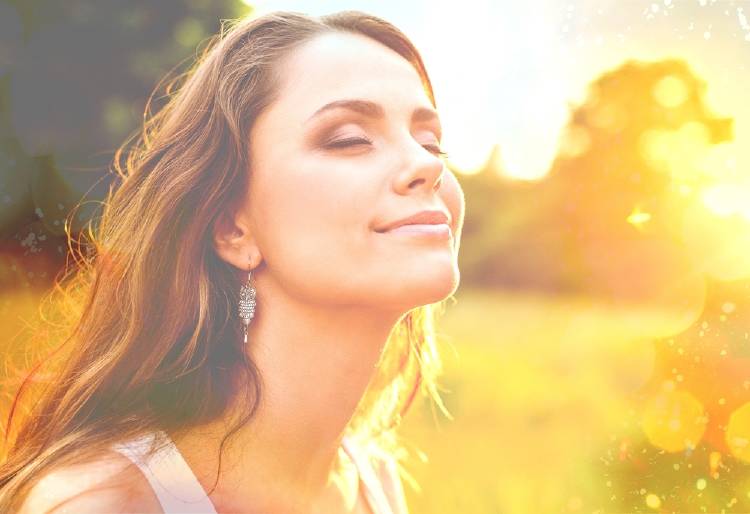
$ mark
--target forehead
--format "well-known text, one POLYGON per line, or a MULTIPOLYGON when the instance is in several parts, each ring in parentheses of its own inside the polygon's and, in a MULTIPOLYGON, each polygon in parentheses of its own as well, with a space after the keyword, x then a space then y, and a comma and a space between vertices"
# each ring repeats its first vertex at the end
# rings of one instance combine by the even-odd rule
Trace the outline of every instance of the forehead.
POLYGON ((295 118, 306 119, 321 106, 329 102, 346 98, 363 98, 382 104, 386 110, 397 109, 411 110, 417 106, 431 107, 431 103, 424 89, 419 73, 409 62, 396 52, 376 41, 362 35, 336 32, 319 35, 292 51, 280 65, 279 74, 281 88, 276 107, 281 110, 296 112, 295 118))

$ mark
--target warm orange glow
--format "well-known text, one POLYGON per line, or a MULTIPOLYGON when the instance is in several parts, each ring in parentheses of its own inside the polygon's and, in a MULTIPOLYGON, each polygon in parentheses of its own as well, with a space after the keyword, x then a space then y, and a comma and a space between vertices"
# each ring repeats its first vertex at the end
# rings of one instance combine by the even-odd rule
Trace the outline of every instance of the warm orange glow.
POLYGON ((694 261, 702 271, 719 280, 731 281, 750 277, 750 217, 746 217, 747 205, 741 204, 744 193, 725 185, 709 189, 703 194, 702 202, 691 205, 685 214, 683 221, 683 237, 689 248, 694 261))
MULTIPOLYGON (((460 287, 437 324, 436 346, 445 365, 440 390, 446 405, 417 401, 398 430, 414 453, 405 462, 405 477, 411 474, 425 493, 406 487, 411 512, 445 513, 750 512, 750 259, 750 9, 741 2, 656 0, 645 3, 576 1, 438 3, 427 12, 419 2, 303 2, 299 0, 240 0, 238 9, 253 15, 288 9, 320 15, 342 8, 367 10, 392 22, 413 39, 430 74, 440 119, 445 166, 456 172, 466 199, 466 222, 461 238, 460 287)), ((42 154, 29 141, 43 140, 54 115, 24 136, 23 122, 34 103, 44 106, 50 98, 31 99, 23 110, 13 106, 22 91, 15 82, 18 72, 45 68, 46 59, 22 61, 49 27, 57 38, 58 25, 36 21, 31 9, 11 8, 18 12, 18 41, 0 72, 11 87, 0 89, 0 102, 12 107, 0 143, 0 173, 9 177, 0 188, 0 220, 19 233, 1 245, 13 258, 0 257, 0 332, 7 331, 0 419, 29 416, 31 402, 11 403, 13 391, 35 354, 46 348, 29 338, 42 291, 27 287, 33 277, 55 275, 51 264, 35 265, 35 258, 65 250, 64 244, 44 246, 42 227, 55 228, 59 194, 41 171, 67 165, 67 150, 42 154), (1 289, 7 277, 18 277, 18 285, 1 289)), ((136 108, 156 70, 172 68, 179 49, 186 55, 213 30, 223 2, 182 1, 157 46, 130 46, 126 59, 110 59, 100 71, 118 79, 136 62, 132 78, 118 82, 118 95, 85 100, 101 108, 70 119, 63 132, 76 128, 75 140, 86 141, 88 123, 103 119, 108 131, 124 135, 141 121, 136 108)), ((371 209, 407 210, 439 201, 433 192, 409 189, 409 197, 383 187, 384 202, 371 209)), ((97 23, 114 22, 118 29, 92 32, 118 35, 118 47, 145 17, 112 8, 112 16, 96 16, 97 23)), ((383 124, 361 125, 362 131, 384 138, 413 131, 409 117, 393 117, 392 111, 383 124)), ((358 171, 359 159, 378 159, 385 144, 371 152, 330 154, 358 171)), ((28 381, 30 392, 41 389, 49 375, 41 373, 28 381)), ((382 84, 363 81, 362 94, 378 96, 382 84)), ((441 362, 434 351, 422 357, 422 364, 437 369, 441 362)), ((383 161, 382 175, 394 176, 410 164, 390 167, 383 161)), ((65 316, 80 315, 83 307, 70 300, 65 316)), ((78 53, 68 50, 58 62, 75 63, 78 53)), ((65 75, 84 84, 90 72, 65 75)), ((76 90, 64 80, 52 93, 76 90)), ((378 266, 399 266, 387 254, 378 266)), ((0 20, 13 3, 0 1, 0 20)), ((365 287, 366 272, 354 278, 365 287)), ((114 262, 102 253, 103 266, 114 262)))
POLYGON ((708 172, 703 168, 702 163, 708 152, 709 134, 706 126, 699 122, 688 122, 675 131, 657 128, 648 130, 641 135, 641 154, 648 164, 654 169, 672 174, 672 179, 679 183, 695 183, 708 172))
POLYGON ((674 382, 668 381, 664 385, 661 391, 648 402, 644 411, 642 419, 644 432, 652 444, 669 452, 678 452, 690 448, 695 448, 700 441, 705 430, 707 421, 702 404, 691 394, 685 391, 676 391, 674 382))
POLYGON ((750 463, 750 402, 743 405, 732 413, 726 431, 726 441, 733 455, 739 459, 746 463, 750 463))
POLYGON ((641 210, 640 206, 636 206, 628 217, 627 220, 628 223, 639 228, 644 224, 651 220, 651 214, 647 212, 641 210))
POLYGON ((687 99, 688 91, 686 85, 680 78, 670 75, 661 79, 653 88, 652 93, 657 102, 663 106, 669 108, 676 108, 683 104, 687 99))
POLYGON ((646 497, 646 505, 650 508, 656 510, 660 508, 661 506, 661 501, 657 494, 648 494, 646 497))
POLYGON ((560 154, 569 158, 574 158, 585 154, 589 149, 591 145, 591 138, 587 129, 578 125, 574 125, 566 130, 562 135, 560 142, 560 154))
POLYGON ((726 218, 734 215, 738 215, 743 217, 750 222, 750 183, 742 184, 730 184, 727 183, 714 186, 705 190, 702 195, 703 202, 712 212, 720 217, 726 218))

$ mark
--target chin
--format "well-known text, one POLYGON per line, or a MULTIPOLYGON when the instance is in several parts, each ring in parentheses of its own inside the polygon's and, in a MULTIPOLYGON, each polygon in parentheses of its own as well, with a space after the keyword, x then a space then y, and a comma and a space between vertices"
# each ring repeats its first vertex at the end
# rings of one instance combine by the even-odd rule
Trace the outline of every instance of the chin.
POLYGON ((440 302, 451 296, 458 288, 460 280, 460 274, 457 268, 454 267, 451 271, 438 275, 433 274, 429 276, 425 274, 417 278, 413 278, 404 282, 404 286, 409 293, 409 298, 414 307, 440 302))

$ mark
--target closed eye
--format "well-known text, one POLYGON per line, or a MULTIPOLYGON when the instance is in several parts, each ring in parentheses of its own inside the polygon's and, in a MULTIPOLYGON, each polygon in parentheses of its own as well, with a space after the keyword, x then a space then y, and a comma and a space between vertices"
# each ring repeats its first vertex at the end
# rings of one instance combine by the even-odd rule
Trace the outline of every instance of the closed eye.
POLYGON ((430 145, 423 145, 423 147, 435 155, 444 157, 447 156, 447 153, 443 152, 441 148, 437 145, 433 144, 428 144, 430 145))
POLYGON ((339 148, 346 147, 355 146, 363 144, 370 144, 373 142, 364 138, 357 137, 351 138, 343 139, 331 142, 325 145, 326 147, 331 148, 339 148))
MULTIPOLYGON (((342 148, 363 145, 368 145, 373 142, 368 139, 358 137, 353 138, 347 138, 331 142, 325 145, 328 148, 342 148)), ((435 155, 444 157, 448 154, 444 152, 439 146, 435 144, 422 145, 427 150, 435 155)))

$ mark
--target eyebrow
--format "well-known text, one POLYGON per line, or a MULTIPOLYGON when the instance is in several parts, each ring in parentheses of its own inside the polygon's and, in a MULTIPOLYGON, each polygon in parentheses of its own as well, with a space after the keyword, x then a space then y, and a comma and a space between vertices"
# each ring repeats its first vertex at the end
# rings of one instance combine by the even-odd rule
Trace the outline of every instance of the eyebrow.
MULTIPOLYGON (((371 118, 379 119, 385 117, 385 110, 378 104, 367 100, 355 99, 344 99, 331 102, 319 108, 305 123, 307 123, 316 117, 327 111, 338 109, 345 109, 350 110, 371 118)), ((412 113, 411 120, 413 122, 431 121, 436 120, 439 122, 439 117, 436 111, 430 108, 424 107, 416 107, 412 113)))

